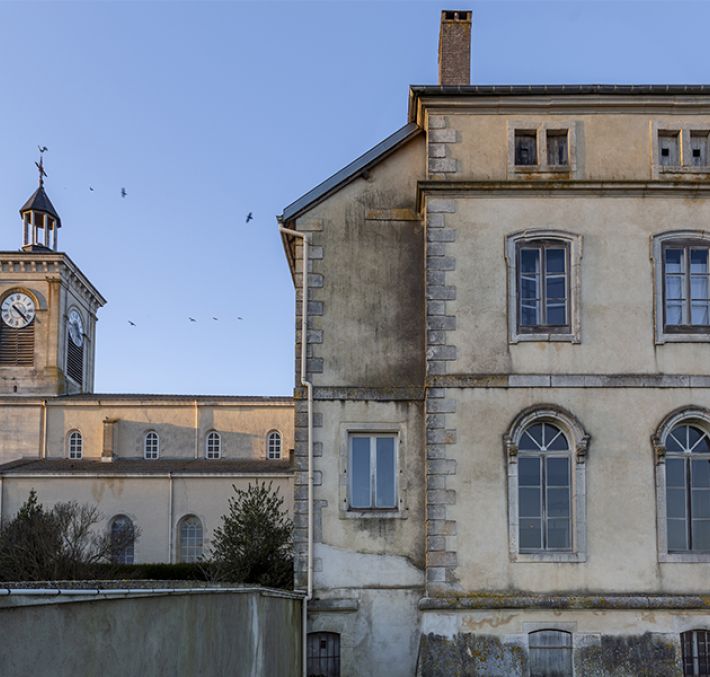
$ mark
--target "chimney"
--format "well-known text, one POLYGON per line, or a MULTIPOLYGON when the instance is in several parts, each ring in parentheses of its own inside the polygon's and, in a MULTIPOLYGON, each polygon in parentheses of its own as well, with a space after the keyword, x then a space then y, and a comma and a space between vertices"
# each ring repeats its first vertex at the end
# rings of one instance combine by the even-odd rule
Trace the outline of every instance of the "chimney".
POLYGON ((441 16, 438 62, 439 62, 439 85, 470 85, 471 35, 471 26, 472 12, 467 10, 443 10, 441 16))

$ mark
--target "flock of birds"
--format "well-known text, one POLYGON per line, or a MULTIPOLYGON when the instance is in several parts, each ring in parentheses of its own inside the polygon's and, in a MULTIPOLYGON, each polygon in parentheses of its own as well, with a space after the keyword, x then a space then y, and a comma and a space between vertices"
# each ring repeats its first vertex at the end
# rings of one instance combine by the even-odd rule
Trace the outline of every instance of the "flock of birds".
MULTIPOLYGON (((38 145, 38 149, 41 156, 48 151, 48 146, 38 145)), ((250 211, 246 216, 245 222, 248 223, 254 219, 253 213, 250 211)), ((121 197, 125 199, 128 194, 125 187, 122 187, 120 193, 121 197)), ((46 176, 41 163, 35 163, 41 173, 46 176)), ((190 323, 198 323, 197 319, 187 316, 190 323)), ((132 320, 128 320, 128 324, 133 327, 139 326, 132 320)), ((89 185, 89 191, 95 192, 94 186, 89 185)), ((212 321, 219 321, 218 317, 212 315, 212 321)), ((237 316, 236 320, 243 321, 244 317, 237 316)))

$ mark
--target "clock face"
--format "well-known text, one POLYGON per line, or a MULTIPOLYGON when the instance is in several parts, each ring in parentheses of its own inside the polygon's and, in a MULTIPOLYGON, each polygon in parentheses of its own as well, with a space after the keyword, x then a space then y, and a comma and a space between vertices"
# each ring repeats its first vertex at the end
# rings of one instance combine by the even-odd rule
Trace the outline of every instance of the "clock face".
POLYGON ((83 344, 84 336, 82 319, 80 314, 74 309, 72 309, 69 314, 68 321, 68 325, 69 335, 72 341, 77 347, 81 347, 83 344))
POLYGON ((34 302, 28 295, 21 292, 13 292, 3 300, 0 309, 3 322, 7 325, 14 328, 23 328, 29 325, 35 317, 36 310, 34 302))

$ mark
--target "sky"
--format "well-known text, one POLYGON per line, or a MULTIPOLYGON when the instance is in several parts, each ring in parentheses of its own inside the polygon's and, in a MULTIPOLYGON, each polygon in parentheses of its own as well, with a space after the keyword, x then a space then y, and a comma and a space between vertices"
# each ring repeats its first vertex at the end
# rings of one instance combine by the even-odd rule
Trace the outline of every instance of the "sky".
POLYGON ((472 76, 473 84, 590 83, 708 83, 707 28, 710 23, 710 2, 493 1, 489 2, 109 2, 0 2, 0 250, 15 250, 22 244, 19 208, 36 187, 37 144, 46 145, 46 189, 62 219, 60 245, 109 302, 97 315, 96 392, 268 395, 289 395, 294 385, 294 291, 275 219, 284 207, 406 123, 409 84, 436 84, 439 19, 441 9, 473 9, 472 76))

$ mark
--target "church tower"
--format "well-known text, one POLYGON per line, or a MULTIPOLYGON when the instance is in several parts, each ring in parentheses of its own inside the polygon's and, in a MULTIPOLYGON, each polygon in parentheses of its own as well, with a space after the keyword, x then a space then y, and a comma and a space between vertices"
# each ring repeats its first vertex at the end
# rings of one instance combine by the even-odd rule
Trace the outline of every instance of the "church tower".
POLYGON ((104 298, 66 254, 58 251, 58 235, 61 219, 44 189, 45 170, 42 156, 45 149, 41 149, 41 158, 37 164, 40 185, 20 210, 22 221, 22 248, 17 252, 0 251, 0 395, 37 396, 52 396, 93 392, 96 315, 99 308, 105 304, 104 298))

